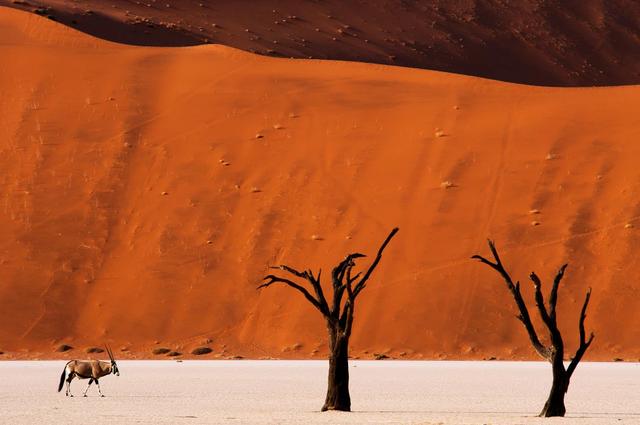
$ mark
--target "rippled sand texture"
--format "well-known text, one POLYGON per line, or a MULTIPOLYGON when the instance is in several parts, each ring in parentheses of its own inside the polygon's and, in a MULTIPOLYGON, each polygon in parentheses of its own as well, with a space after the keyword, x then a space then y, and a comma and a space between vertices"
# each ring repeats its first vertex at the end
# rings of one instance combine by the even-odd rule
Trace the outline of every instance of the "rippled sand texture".
POLYGON ((576 346, 578 314, 587 286, 594 289, 586 326, 598 335, 586 359, 640 359, 640 300, 637 296, 640 246, 639 86, 565 89, 537 88, 438 72, 359 63, 268 58, 217 45, 171 48, 135 47, 102 41, 31 13, 0 7, 0 349, 6 358, 51 358, 61 342, 77 348, 68 355, 77 357, 88 347, 110 342, 121 357, 148 358, 157 344, 185 353, 209 339, 218 356, 322 358, 326 351, 325 325, 309 304, 286 288, 255 289, 271 264, 324 268, 324 275, 349 252, 373 253, 394 225, 400 229, 358 303, 352 341, 352 355, 371 359, 375 353, 407 358, 535 359, 505 286, 492 271, 468 258, 475 253, 488 254, 485 238, 494 237, 506 264, 532 301, 527 275, 535 269, 547 287, 561 263, 571 263, 560 291, 559 320, 569 347, 576 346))

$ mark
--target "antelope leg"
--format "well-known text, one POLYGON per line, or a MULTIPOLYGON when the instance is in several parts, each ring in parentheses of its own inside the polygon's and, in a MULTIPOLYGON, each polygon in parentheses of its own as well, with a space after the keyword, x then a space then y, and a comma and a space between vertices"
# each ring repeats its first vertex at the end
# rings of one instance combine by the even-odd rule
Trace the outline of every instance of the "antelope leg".
POLYGON ((83 396, 86 397, 87 397, 87 393, 93 381, 93 378, 90 378, 89 381, 88 385, 85 391, 84 392, 83 396))
POLYGON ((66 396, 70 396, 73 397, 72 393, 71 395, 70 386, 71 380, 69 379, 67 379, 66 386, 66 396))
POLYGON ((98 387, 98 390, 101 397, 105 397, 104 396, 101 391, 100 385, 98 380, 96 379, 95 381, 98 387))

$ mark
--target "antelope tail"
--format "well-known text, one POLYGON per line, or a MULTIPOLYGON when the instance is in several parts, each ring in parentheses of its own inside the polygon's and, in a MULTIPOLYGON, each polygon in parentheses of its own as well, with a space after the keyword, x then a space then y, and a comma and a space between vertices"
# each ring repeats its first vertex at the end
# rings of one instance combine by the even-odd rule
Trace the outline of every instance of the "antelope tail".
POLYGON ((69 363, 68 362, 65 366, 61 375, 59 384, 58 391, 59 392, 61 391, 64 385, 64 381, 66 376, 66 369, 69 363))

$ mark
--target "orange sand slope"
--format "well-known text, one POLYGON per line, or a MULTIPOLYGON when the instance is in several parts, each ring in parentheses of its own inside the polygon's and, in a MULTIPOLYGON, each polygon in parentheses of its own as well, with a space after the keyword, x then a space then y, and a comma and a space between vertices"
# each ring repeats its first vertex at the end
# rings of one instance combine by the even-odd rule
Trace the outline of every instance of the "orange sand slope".
POLYGON ((560 320, 572 348, 577 340, 577 317, 587 286, 594 287, 587 325, 597 333, 588 359, 640 358, 639 246, 640 242, 639 87, 592 89, 533 88, 456 75, 367 64, 270 59, 219 46, 176 48, 127 47, 94 39, 32 14, 0 7, 0 319, 0 343, 6 357, 51 357, 54 346, 66 342, 78 349, 104 342, 131 348, 124 356, 148 357, 156 343, 185 351, 211 338, 215 355, 311 357, 325 353, 325 330, 321 319, 302 297, 284 288, 255 289, 270 264, 328 269, 350 251, 372 253, 393 226, 401 227, 357 307, 352 354, 366 358, 377 352, 407 358, 535 358, 507 290, 494 273, 468 259, 474 253, 487 253, 485 237, 495 238, 508 265, 531 297, 527 274, 534 269, 549 282, 560 264, 571 263, 560 296, 560 320))
POLYGON ((489 0, 432 0, 428 1, 400 0, 143 0, 0 0, 0 4, 31 11, 101 38, 130 44, 171 46, 210 43, 222 44, 270 56, 360 61, 431 69, 536 85, 577 86, 635 84, 640 83, 640 4, 637 0, 570 0, 558 1, 536 0, 501 1, 489 0))

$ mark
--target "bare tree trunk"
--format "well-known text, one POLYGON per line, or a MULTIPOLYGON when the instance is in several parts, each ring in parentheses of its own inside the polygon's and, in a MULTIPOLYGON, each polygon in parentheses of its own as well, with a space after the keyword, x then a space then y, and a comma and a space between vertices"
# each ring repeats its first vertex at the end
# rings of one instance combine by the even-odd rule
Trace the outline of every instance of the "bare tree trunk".
POLYGON ((570 378, 564 368, 563 359, 556 354, 552 362, 553 380, 549 396, 539 416, 542 417, 563 417, 566 412, 564 401, 564 398, 568 388, 570 378))
POLYGON ((328 385, 326 399, 322 411, 332 410, 347 411, 351 411, 351 403, 349 389, 348 350, 349 337, 340 334, 342 333, 335 329, 329 329, 330 350, 329 359, 328 385))
POLYGON ((531 320, 527 306, 521 294, 519 281, 514 282, 504 267, 493 242, 489 240, 489 246, 495 261, 495 263, 479 255, 471 257, 489 266, 502 276, 515 301, 519 311, 518 319, 522 322, 537 353, 552 364, 553 380, 551 390, 543 409, 539 415, 541 417, 563 417, 566 412, 564 397, 568 390, 571 377, 577 366, 594 339, 593 333, 587 338, 584 324, 591 293, 591 288, 587 291, 580 315, 579 325, 580 345, 566 370, 564 364, 564 341, 557 324, 556 308, 558 297, 558 290, 568 264, 564 264, 559 270, 553 282, 547 305, 541 290, 542 284, 540 279, 533 271, 529 276, 534 285, 535 293, 535 302, 541 318, 549 333, 550 345, 546 346, 541 342, 531 320))
POLYGON ((330 305, 325 296, 321 283, 321 269, 315 276, 311 269, 300 271, 286 265, 271 267, 284 271, 297 278, 306 280, 311 286, 314 294, 301 285, 288 278, 277 276, 272 274, 265 276, 264 281, 258 288, 266 288, 275 283, 282 283, 300 292, 322 315, 326 320, 329 337, 329 366, 327 395, 322 411, 332 410, 345 411, 351 411, 351 403, 349 389, 348 348, 353 322, 356 298, 365 288, 369 279, 381 260, 383 251, 399 229, 395 227, 389 234, 380 247, 374 260, 364 273, 360 272, 352 274, 356 259, 366 257, 359 253, 348 254, 332 271, 331 278, 333 293, 333 298, 330 305))

